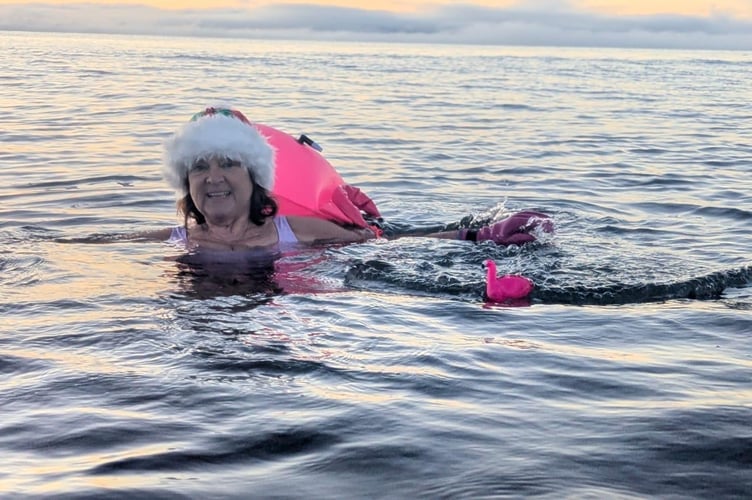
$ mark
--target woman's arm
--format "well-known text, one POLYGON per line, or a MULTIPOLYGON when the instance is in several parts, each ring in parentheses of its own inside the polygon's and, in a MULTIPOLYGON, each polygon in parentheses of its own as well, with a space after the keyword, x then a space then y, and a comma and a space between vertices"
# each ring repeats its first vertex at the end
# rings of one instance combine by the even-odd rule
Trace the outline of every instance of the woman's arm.
MULTIPOLYGON (((377 237, 372 230, 359 228, 351 229, 345 228, 333 222, 316 218, 296 216, 287 216, 288 223, 298 239, 305 243, 344 243, 366 241, 377 237)), ((459 239, 460 230, 451 230, 442 232, 422 233, 418 232, 401 234, 393 236, 389 239, 414 236, 448 239, 459 239)))
POLYGON ((300 242, 313 244, 340 243, 360 242, 375 238, 377 236, 369 229, 351 229, 345 228, 333 222, 321 219, 311 217, 293 216, 287 216, 287 220, 292 230, 300 242))
MULTIPOLYGON (((526 210, 511 215, 505 219, 495 222, 489 226, 484 226, 477 229, 462 228, 458 230, 442 231, 427 234, 405 233, 396 237, 411 236, 423 236, 431 238, 438 238, 471 241, 491 241, 499 245, 520 245, 537 240, 536 231, 553 234, 554 230, 553 222, 549 216, 543 213, 526 210)), ((327 243, 365 241, 377 236, 368 229, 346 229, 332 222, 305 217, 287 217, 292 229, 301 241, 312 243, 327 243)))
POLYGON ((143 241, 167 241, 170 237, 174 228, 161 228, 163 229, 158 229, 133 233, 125 235, 120 239, 143 241))
MULTIPOLYGON (((491 241, 499 245, 520 244, 536 241, 535 229, 539 227, 541 232, 550 233, 554 231, 553 223, 549 216, 540 212, 528 211, 521 211, 491 225, 473 229, 464 228, 457 230, 435 232, 427 234, 405 233, 395 237, 418 236, 446 239, 456 239, 470 241, 491 241)), ((307 243, 317 243, 356 242, 365 241, 376 237, 373 231, 366 229, 346 229, 332 222, 320 219, 304 217, 288 217, 291 228, 300 241, 307 243)))
POLYGON ((60 242, 69 243, 87 243, 96 244, 113 243, 121 241, 167 241, 170 237, 173 228, 158 229, 133 233, 117 234, 96 234, 80 238, 69 238, 57 240, 60 242))

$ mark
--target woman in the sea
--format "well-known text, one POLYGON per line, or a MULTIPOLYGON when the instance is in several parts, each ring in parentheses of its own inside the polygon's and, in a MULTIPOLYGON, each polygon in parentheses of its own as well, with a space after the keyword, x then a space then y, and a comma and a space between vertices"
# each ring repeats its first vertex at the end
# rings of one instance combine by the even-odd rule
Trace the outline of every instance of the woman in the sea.
MULTIPOLYGON (((280 215, 272 193, 275 176, 275 151, 254 125, 239 111, 226 108, 206 108, 181 127, 165 144, 164 177, 178 193, 178 210, 184 217, 184 226, 140 234, 141 238, 166 240, 182 243, 190 250, 245 250, 299 244, 341 243, 360 242, 378 237, 378 229, 372 228, 346 227, 322 218, 280 215)), ((535 240, 533 232, 536 227, 549 232, 553 229, 551 221, 545 214, 534 212, 520 212, 494 224, 476 230, 464 229, 431 233, 422 236, 478 241, 489 240, 501 245, 526 243, 535 240)))

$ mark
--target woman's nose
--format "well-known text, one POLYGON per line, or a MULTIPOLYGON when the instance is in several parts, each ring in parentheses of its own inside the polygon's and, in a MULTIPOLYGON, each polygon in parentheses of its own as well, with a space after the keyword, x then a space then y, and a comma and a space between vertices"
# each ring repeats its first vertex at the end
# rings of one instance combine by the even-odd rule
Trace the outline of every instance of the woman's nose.
POLYGON ((217 162, 211 162, 209 165, 208 176, 207 174, 206 181, 212 183, 222 182, 224 179, 224 173, 222 169, 217 162))

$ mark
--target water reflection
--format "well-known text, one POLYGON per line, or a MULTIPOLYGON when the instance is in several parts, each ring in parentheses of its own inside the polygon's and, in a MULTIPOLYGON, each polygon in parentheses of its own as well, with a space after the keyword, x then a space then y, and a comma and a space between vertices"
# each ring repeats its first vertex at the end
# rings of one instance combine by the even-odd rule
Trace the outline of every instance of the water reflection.
POLYGON ((246 308, 250 305, 254 307, 267 303, 276 296, 288 294, 315 294, 342 291, 341 286, 333 286, 313 268, 327 261, 323 251, 316 249, 302 249, 298 251, 285 252, 262 250, 251 250, 243 252, 233 252, 207 251, 187 253, 174 258, 174 267, 168 271, 168 278, 177 285, 174 295, 184 298, 197 299, 209 299, 236 296, 252 299, 250 304, 245 300, 246 308))

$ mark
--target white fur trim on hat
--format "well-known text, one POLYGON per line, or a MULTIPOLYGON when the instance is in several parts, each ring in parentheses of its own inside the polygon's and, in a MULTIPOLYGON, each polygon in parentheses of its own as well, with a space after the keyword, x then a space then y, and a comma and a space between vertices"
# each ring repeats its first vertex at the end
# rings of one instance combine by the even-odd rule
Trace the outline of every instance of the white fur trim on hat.
POLYGON ((260 133, 257 128, 244 122, 237 118, 218 113, 206 115, 185 124, 170 138, 165 143, 165 154, 162 172, 165 179, 176 191, 185 194, 185 180, 192 165, 199 159, 208 159, 212 157, 225 157, 239 162, 247 168, 256 183, 269 191, 273 189, 275 173, 274 150, 260 133))

